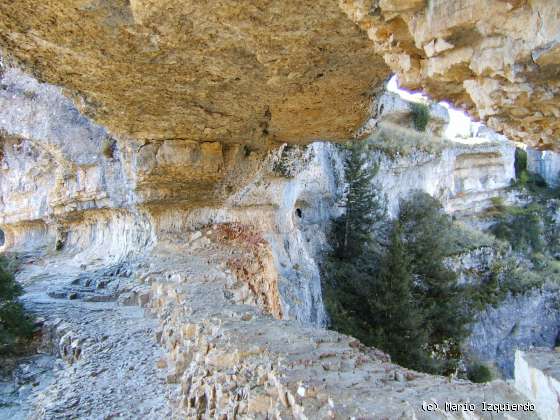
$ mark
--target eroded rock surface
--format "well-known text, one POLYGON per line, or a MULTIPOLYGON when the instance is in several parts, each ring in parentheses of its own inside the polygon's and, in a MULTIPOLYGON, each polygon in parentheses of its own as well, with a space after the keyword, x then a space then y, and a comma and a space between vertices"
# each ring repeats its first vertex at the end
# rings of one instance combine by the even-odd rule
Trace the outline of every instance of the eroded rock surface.
POLYGON ((557 418, 560 414, 560 359, 558 350, 551 350, 544 348, 537 348, 527 351, 517 351, 515 355, 515 385, 518 390, 533 401, 537 412, 542 420, 552 420, 557 418))
MULTIPOLYGON (((479 408, 469 418, 512 418, 498 413, 481 412, 482 401, 503 402, 527 402, 516 391, 501 381, 483 385, 410 371, 390 363, 388 356, 374 349, 364 347, 353 338, 322 329, 302 327, 298 322, 274 319, 260 303, 257 296, 228 267, 228 259, 241 257, 250 250, 221 237, 225 227, 218 224, 196 231, 187 237, 176 235, 160 241, 150 254, 127 264, 124 269, 97 269, 95 265, 84 268, 67 258, 45 257, 31 260, 17 277, 29 286, 25 304, 45 317, 45 349, 59 357, 51 379, 42 386, 33 387, 23 401, 23 413, 30 418, 51 419, 65 417, 96 418, 110 416, 129 418, 231 418, 254 419, 278 416, 289 418, 327 418, 344 419, 355 416, 412 419, 464 418, 462 412, 445 412, 444 402, 472 401, 479 408), (48 297, 46 283, 53 289, 67 290, 76 278, 111 278, 120 283, 118 302, 86 302, 78 296, 74 299, 48 297), (422 409, 423 401, 439 403, 440 408, 431 412, 422 409), (156 318, 146 317, 136 305, 145 306, 156 318)), ((513 418, 533 419, 533 413, 521 413, 513 418)), ((234 239, 252 242, 251 235, 234 239)))
POLYGON ((557 343, 558 333, 560 326, 560 315, 557 308, 559 303, 558 290, 554 287, 544 287, 519 296, 509 296, 497 307, 489 306, 477 316, 477 320, 465 346, 471 356, 480 361, 495 364, 506 377, 513 377, 515 353, 515 349, 528 349, 532 347, 542 347, 553 348, 557 343))
POLYGON ((175 139, 206 142, 243 143, 264 146, 269 141, 309 142, 318 138, 336 140, 348 138, 365 120, 370 112, 373 92, 387 76, 388 69, 382 58, 374 52, 366 35, 350 22, 335 1, 292 1, 280 3, 268 0, 232 2, 219 0, 207 1, 174 0, 162 2, 135 0, 130 1, 46 1, 39 5, 32 1, 13 3, 4 1, 0 6, 0 40, 3 50, 43 80, 66 87, 70 93, 83 99, 82 106, 98 121, 117 133, 144 139, 175 139))
POLYGON ((406 88, 426 90, 434 99, 450 101, 464 108, 496 130, 541 148, 555 147, 560 133, 559 110, 560 19, 556 1, 470 0, 463 2, 403 0, 328 0, 276 2, 268 0, 238 2, 174 0, 155 2, 146 0, 120 1, 45 1, 40 4, 27 0, 0 4, 0 41, 4 53, 43 80, 63 86, 89 114, 116 134, 146 139, 247 144, 262 147, 271 141, 307 143, 316 139, 337 140, 348 138, 367 120, 383 81, 393 70, 406 88))
POLYGON ((140 297, 131 302, 124 298, 133 291, 140 293, 140 285, 130 281, 130 268, 114 267, 85 270, 65 260, 34 257, 28 260, 25 268, 17 278, 26 286, 27 292, 23 300, 27 308, 43 320, 43 342, 39 349, 42 359, 33 358, 19 367, 33 376, 16 376, 12 397, 6 409, 0 407, 0 414, 16 419, 103 418, 113 417, 157 419, 171 414, 166 396, 170 391, 162 372, 157 367, 157 362, 162 355, 162 350, 156 340, 155 333, 159 325, 156 319, 146 316, 138 306, 143 301, 140 297), (76 280, 86 278, 92 282, 103 280, 114 285, 115 293, 122 296, 121 302, 107 302, 102 286, 97 288, 100 299, 91 299, 93 292, 88 295, 62 293, 75 286, 76 280))
POLYGON ((539 147, 558 148, 560 107, 559 103, 560 85, 560 16, 557 2, 544 0, 535 1, 515 0, 508 1, 480 0, 453 1, 441 0, 420 1, 414 0, 341 0, 340 4, 350 18, 366 31, 374 43, 376 50, 398 76, 401 84, 406 88, 423 90, 435 99, 452 101, 455 105, 464 108, 496 130, 508 136, 539 147))
POLYGON ((560 154, 552 151, 542 151, 531 148, 526 148, 527 156, 527 168, 529 172, 534 172, 542 177, 549 187, 560 187, 560 154))

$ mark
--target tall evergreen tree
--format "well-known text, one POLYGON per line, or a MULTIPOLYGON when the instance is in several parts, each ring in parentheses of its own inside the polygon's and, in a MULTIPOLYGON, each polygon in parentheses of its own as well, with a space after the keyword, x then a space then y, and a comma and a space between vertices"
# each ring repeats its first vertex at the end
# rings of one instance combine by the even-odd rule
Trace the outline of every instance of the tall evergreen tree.
POLYGON ((383 195, 373 179, 379 167, 367 163, 366 145, 354 143, 347 152, 345 173, 347 185, 344 203, 345 211, 342 217, 335 221, 332 233, 333 252, 326 258, 323 267, 323 283, 324 301, 334 329, 356 337, 365 344, 378 347, 389 353, 396 362, 415 369, 437 373, 447 373, 458 355, 458 344, 465 334, 467 318, 463 309, 464 305, 458 288, 456 275, 444 265, 448 243, 446 234, 451 228, 451 219, 443 213, 438 202, 426 194, 420 193, 402 203, 398 218, 393 224, 387 221, 383 195))
POLYGON ((407 254, 402 238, 402 230, 400 223, 396 220, 391 231, 389 247, 381 262, 379 273, 373 280, 372 291, 368 299, 371 310, 371 317, 370 321, 375 327, 372 344, 389 353, 396 362, 405 366, 418 369, 424 369, 429 363, 429 357, 425 350, 425 345, 427 341, 427 332, 423 325, 424 321, 423 316, 413 296, 412 289, 412 282, 413 276, 410 259, 407 254))
POLYGON ((382 250, 378 243, 378 239, 383 237, 384 227, 386 223, 386 211, 379 187, 373 181, 378 169, 378 165, 369 165, 367 159, 367 146, 362 143, 353 143, 346 149, 345 168, 346 189, 343 204, 345 211, 341 217, 334 221, 331 236, 333 251, 325 260, 323 268, 323 288, 324 300, 330 317, 331 327, 356 337, 365 343, 371 342, 370 336, 372 331, 371 314, 368 302, 368 296, 382 250), (374 239, 373 231, 377 232, 374 239))
MULTIPOLYGON (((367 145, 363 142, 353 142, 348 149, 345 161, 345 176, 347 184, 344 197, 343 204, 345 211, 344 215, 335 223, 334 232, 335 245, 337 256, 342 259, 352 258, 376 247, 377 241, 373 240, 372 232, 377 227, 383 224, 386 218, 386 210, 380 189, 376 187, 373 181, 379 169, 378 165, 369 166, 367 160, 367 145)), ((377 238, 381 237, 378 231, 377 238)))
POLYGON ((452 352, 457 354, 459 342, 466 336, 469 319, 468 312, 457 279, 457 275, 445 265, 444 261, 447 255, 448 245, 448 239, 447 235, 452 229, 452 220, 444 213, 440 203, 435 199, 426 193, 418 192, 409 199, 401 203, 398 220, 402 224, 406 242, 406 253, 411 258, 413 271, 415 278, 413 293, 425 316, 425 327, 429 332, 429 344, 432 348, 444 344, 452 347, 452 352))

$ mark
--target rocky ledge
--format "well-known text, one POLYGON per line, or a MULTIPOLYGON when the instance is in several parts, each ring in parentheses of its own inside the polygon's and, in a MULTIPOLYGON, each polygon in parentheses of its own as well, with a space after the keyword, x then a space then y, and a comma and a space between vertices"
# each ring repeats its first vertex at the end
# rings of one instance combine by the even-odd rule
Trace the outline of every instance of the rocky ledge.
MULTIPOLYGON (((362 345, 353 338, 319 328, 303 327, 298 322, 275 319, 259 306, 244 283, 238 281, 226 262, 240 250, 238 243, 224 243, 219 225, 202 230, 189 241, 162 241, 149 257, 128 264, 126 269, 112 272, 68 265, 69 259, 37 258, 18 275, 28 286, 26 305, 45 317, 46 341, 55 344, 45 348, 61 358, 53 379, 23 395, 23 403, 30 418, 125 416, 141 415, 145 418, 161 418, 162 413, 171 412, 173 418, 329 418, 344 419, 352 417, 417 419, 446 418, 512 418, 503 413, 482 411, 482 402, 526 404, 526 400, 506 383, 499 381, 478 385, 467 381, 432 376, 405 369, 391 363, 387 355, 362 345), (44 290, 47 282, 51 289, 68 290, 76 278, 95 279, 107 277, 120 284, 115 302, 84 301, 82 296, 49 297, 44 290), (468 400, 476 406, 475 412, 445 411, 445 402, 461 404, 468 400), (142 305, 151 315, 141 316, 138 307, 128 305, 142 305)), ((530 412, 520 412, 516 419, 538 418, 530 412)))

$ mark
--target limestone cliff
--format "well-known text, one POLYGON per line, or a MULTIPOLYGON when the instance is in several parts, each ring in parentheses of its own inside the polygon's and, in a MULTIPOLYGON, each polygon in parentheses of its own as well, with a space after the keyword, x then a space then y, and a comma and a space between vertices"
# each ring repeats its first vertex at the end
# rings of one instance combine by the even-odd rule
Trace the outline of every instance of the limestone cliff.
MULTIPOLYGON (((388 356, 339 334, 318 329, 327 322, 321 295, 318 261, 327 244, 328 222, 341 213, 337 203, 344 185, 341 149, 315 140, 346 140, 355 135, 373 141, 392 215, 399 201, 417 187, 443 200, 447 210, 459 216, 486 209, 492 196, 502 196, 513 175, 513 147, 503 142, 481 140, 463 144, 434 141, 409 154, 404 142, 395 149, 375 140, 392 124, 411 125, 407 104, 381 96, 382 86, 392 68, 406 85, 466 106, 494 127, 538 146, 548 146, 557 133, 556 20, 548 4, 540 2, 468 2, 456 10, 448 2, 364 1, 242 2, 169 0, 1 2, 0 6, 0 45, 3 57, 0 69, 0 227, 6 238, 1 250, 18 252, 22 263, 17 277, 26 287, 25 304, 42 318, 45 351, 52 353, 46 381, 38 388, 17 384, 20 401, 30 418, 117 416, 123 409, 131 417, 343 418, 372 415, 393 418, 449 418, 463 414, 422 410, 422 400, 481 401, 491 394, 498 401, 525 401, 502 381, 484 386, 420 374, 390 364, 388 356), (487 59, 491 51, 500 52, 512 45, 512 52, 501 61, 487 59), (535 22, 537 36, 524 31, 535 22), (139 305, 155 318, 144 317, 139 305)), ((448 117, 441 107, 433 106, 429 138, 442 132, 448 117)), ((23 374, 31 384, 36 376, 23 374)))
POLYGON ((531 148, 527 148, 527 167, 528 171, 540 175, 550 187, 556 187, 560 186, 560 154, 549 150, 542 151, 531 148))
POLYGON ((558 351, 552 351, 542 348, 536 348, 528 352, 517 351, 515 355, 515 385, 517 389, 533 401, 535 405, 536 411, 543 420, 551 420, 557 418, 560 411, 560 404, 559 396, 560 392, 559 369, 560 365, 558 351))
POLYGON ((560 21, 557 2, 544 0, 534 1, 516 0, 506 1, 484 0, 451 1, 441 0, 341 0, 341 7, 372 39, 376 52, 382 55, 403 86, 410 89, 421 89, 437 100, 448 100, 484 121, 487 125, 511 138, 539 147, 556 148, 560 127, 558 122, 559 108, 560 21))
POLYGON ((308 143, 318 138, 332 140, 349 138, 365 121, 374 107, 378 90, 393 70, 405 87, 427 91, 433 98, 451 101, 508 136, 542 147, 553 147, 559 134, 558 80, 560 19, 555 1, 471 0, 461 2, 405 0, 320 0, 276 3, 268 0, 238 2, 175 0, 160 2, 140 0, 114 2, 70 0, 64 2, 27 0, 0 4, 0 44, 5 54, 44 81, 63 86, 88 114, 120 136, 147 139, 250 144, 254 147, 266 147, 269 141, 308 143))

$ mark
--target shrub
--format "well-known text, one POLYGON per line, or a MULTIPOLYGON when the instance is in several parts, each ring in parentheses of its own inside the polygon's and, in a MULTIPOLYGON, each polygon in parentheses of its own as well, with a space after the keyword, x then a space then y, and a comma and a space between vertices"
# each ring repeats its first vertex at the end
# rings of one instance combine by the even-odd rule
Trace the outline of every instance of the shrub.
POLYGON ((379 122, 378 129, 367 141, 368 145, 371 149, 378 150, 393 158, 399 156, 408 156, 417 152, 424 152, 430 154, 440 154, 443 149, 449 145, 449 141, 429 134, 420 132, 388 122, 379 122))
POLYGON ((12 273, 9 269, 9 261, 4 257, 0 257, 0 354, 11 353, 17 351, 18 347, 31 337, 33 332, 33 324, 30 318, 25 312, 18 298, 22 293, 22 287, 16 282, 12 273))
POLYGON ((543 248, 542 208, 538 204, 534 203, 524 207, 519 207, 513 206, 507 207, 503 207, 497 217, 497 221, 490 229, 493 234, 498 238, 509 242, 514 250, 540 252, 543 248))
POLYGON ((493 375, 491 371, 487 366, 480 363, 475 363, 467 369, 467 376, 470 381, 477 383, 483 383, 491 381, 493 379, 493 375))
POLYGON ((113 139, 109 138, 105 138, 102 143, 102 154, 108 159, 112 159, 114 156, 115 145, 115 141, 113 139))
POLYGON ((414 126, 416 130, 421 132, 425 131, 429 121, 430 117, 429 107, 422 103, 411 102, 409 105, 410 110, 412 114, 414 126))
POLYGON ((515 152, 514 163, 515 173, 518 180, 522 173, 526 172, 527 170, 527 152, 524 150, 520 148, 516 148, 515 152))

